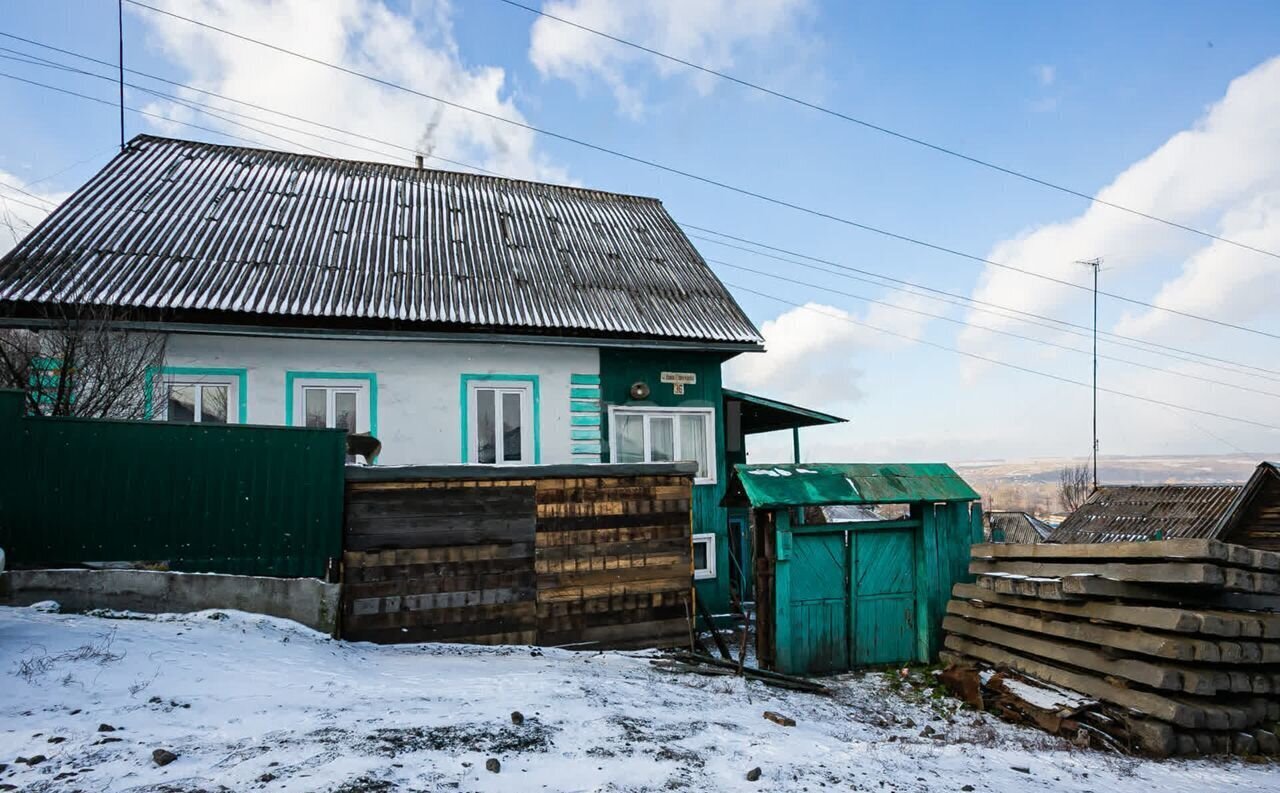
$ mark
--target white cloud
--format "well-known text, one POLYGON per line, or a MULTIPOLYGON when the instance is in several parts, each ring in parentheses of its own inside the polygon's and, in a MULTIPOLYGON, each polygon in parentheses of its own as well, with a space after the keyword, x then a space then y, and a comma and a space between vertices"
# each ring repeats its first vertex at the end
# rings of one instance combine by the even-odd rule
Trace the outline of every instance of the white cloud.
MULTIPOLYGON (((189 74, 184 81, 205 89, 453 159, 470 162, 510 176, 564 182, 568 176, 538 151, 534 133, 352 76, 172 18, 137 9, 136 16, 147 26, 149 43, 189 74)), ((403 13, 391 10, 382 0, 331 0, 320 11, 312 0, 191 0, 166 3, 176 12, 330 62, 497 115, 523 121, 508 88, 503 68, 466 65, 460 56, 450 22, 452 8, 448 0, 417 0, 403 13)), ((260 128, 338 156, 412 163, 412 154, 390 148, 382 158, 363 150, 317 140, 258 124, 260 128)), ((201 115, 199 123, 263 142, 273 148, 299 148, 201 115)), ((166 101, 155 101, 150 109, 187 121, 197 114, 166 101)), ((157 124, 165 133, 189 135, 189 131, 157 124)), ((187 92, 187 98, 208 103, 207 97, 187 92)), ((355 141, 359 146, 387 149, 367 141, 355 141)))
MULTIPOLYGON (((868 351, 898 348, 922 334, 926 318, 874 303, 861 317, 833 306, 810 302, 801 307, 793 308, 762 324, 761 331, 765 339, 766 353, 740 355, 726 363, 725 373, 727 384, 761 395, 804 404, 835 405, 857 401, 865 394, 862 382, 865 372, 859 366, 859 355, 868 351), (905 339, 878 332, 858 323, 866 323, 903 335, 905 339)), ((901 296, 894 303, 914 308, 924 300, 910 296, 901 296)))
POLYGON ((55 205, 60 203, 70 194, 62 192, 47 192, 36 185, 27 183, 19 175, 0 170, 0 257, 8 252, 40 222, 45 218, 55 205))
MULTIPOLYGON (((1268 250, 1280 250, 1280 58, 1271 59, 1231 82, 1222 98, 1206 109, 1202 117, 1116 176, 1097 196, 1105 200, 1268 250)), ((1274 307, 1280 299, 1280 264, 1275 258, 1216 242, 1096 203, 1073 218, 1032 229, 994 245, 988 259, 1082 285, 1090 284, 1090 271, 1076 260, 1104 257, 1103 287, 1165 307, 1239 323, 1274 327, 1274 307)), ((1275 351, 1265 342, 1161 311, 1118 305, 1103 298, 1103 329, 1267 366, 1275 351)), ((1115 397, 1107 397, 1109 434, 1125 433, 1132 448, 1179 442, 1214 445, 1206 430, 1222 433, 1244 448, 1274 447, 1276 433, 1193 416, 1205 429, 1198 428, 1181 414, 1115 397)), ((1280 425, 1280 414, 1273 399, 1167 377, 1104 360, 1102 382, 1105 387, 1280 425)), ((1024 310, 1089 321, 1089 293, 989 266, 972 293, 975 298, 1024 310)), ((1017 361, 1017 347, 972 327, 960 335, 963 348, 1017 361)), ((1064 369, 1065 361, 1048 368, 1087 381, 1087 361, 1077 369, 1064 369)), ((1007 327, 1015 322, 972 313, 974 322, 1007 327)), ((968 363, 969 379, 992 370, 985 365, 968 363)), ((1131 351, 1108 350, 1128 358, 1142 356, 1131 351)), ((1168 360, 1149 359, 1151 363, 1171 368, 1168 360)), ((1257 387, 1259 382, 1220 376, 1257 387)), ((1199 375, 1221 375, 1199 368, 1199 375)))
POLYGON ((1053 85, 1056 79, 1056 68, 1052 65, 1043 64, 1035 66, 1032 72, 1040 86, 1047 87, 1053 85))
MULTIPOLYGON (((723 0, 554 0, 543 7, 546 13, 719 71, 732 70, 747 53, 754 57, 775 57, 778 52, 804 52, 796 24, 809 11, 809 0, 754 0, 748 3, 723 0)), ((543 76, 568 79, 583 87, 594 77, 606 82, 623 112, 637 118, 644 110, 644 95, 627 73, 636 63, 655 69, 660 77, 687 76, 701 94, 708 94, 718 79, 548 18, 539 18, 532 28, 529 58, 543 76)))
MULTIPOLYGON (((1100 199, 1274 249, 1280 245, 1280 117, 1280 58, 1275 58, 1232 82, 1226 93, 1191 129, 1177 133, 1154 152, 1125 170, 1097 194, 1100 199)), ((1096 203, 1071 220, 1043 226, 997 244, 987 258, 1064 280, 1085 283, 1087 270, 1075 262, 1103 254, 1110 262, 1155 269, 1185 258, 1184 270, 1160 291, 1156 304, 1192 312, 1230 313, 1237 321, 1258 317, 1280 293, 1277 260, 1221 243, 1207 244, 1202 238, 1096 203)), ((1034 311, 1045 311, 1077 297, 1076 290, 989 266, 974 293, 975 298, 1034 311)), ((1127 330, 1154 333, 1174 320, 1167 314, 1155 312, 1130 319, 1127 330)), ((972 343, 984 334, 971 330, 963 337, 972 343)))

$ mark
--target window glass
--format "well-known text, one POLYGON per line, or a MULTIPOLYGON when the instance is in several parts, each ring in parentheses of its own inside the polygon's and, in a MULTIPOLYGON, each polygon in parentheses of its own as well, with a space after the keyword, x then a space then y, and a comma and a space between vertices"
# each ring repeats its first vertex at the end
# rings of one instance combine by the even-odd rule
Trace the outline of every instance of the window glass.
POLYGON ((478 389, 476 393, 477 413, 477 462, 484 464, 491 464, 496 463, 496 392, 491 389, 478 389))
POLYGON ((503 443, 503 462, 519 462, 522 457, 522 437, 521 428, 522 393, 510 391, 502 393, 503 443))
POLYGON ((355 392, 345 391, 334 392, 334 428, 344 429, 349 433, 357 433, 357 396, 355 392))
POLYGON ((708 568, 708 557, 709 543, 704 541, 698 541, 693 543, 693 563, 695 571, 704 570, 708 568))
POLYGON ((650 454, 649 461, 654 462, 669 462, 675 459, 675 445, 674 418, 667 416, 655 416, 650 419, 649 431, 650 435, 650 454))
POLYGON ((168 421, 195 421, 196 401, 196 385, 174 384, 169 386, 168 405, 168 421))
POLYGON ((205 423, 227 423, 227 415, 228 387, 224 385, 205 385, 200 387, 200 422, 205 423))
POLYGON ((616 442, 618 448, 614 450, 614 458, 617 463, 639 463, 645 461, 645 452, 643 440, 643 416, 635 414, 626 414, 618 413, 616 417, 616 442))
POLYGON ((698 464, 697 477, 703 478, 708 476, 707 441, 707 419, 705 415, 681 415, 680 420, 680 451, 682 461, 692 461, 698 464))
POLYGON ((327 419, 327 391, 322 388, 306 388, 304 392, 305 416, 305 426, 311 428, 324 428, 328 426, 327 419))

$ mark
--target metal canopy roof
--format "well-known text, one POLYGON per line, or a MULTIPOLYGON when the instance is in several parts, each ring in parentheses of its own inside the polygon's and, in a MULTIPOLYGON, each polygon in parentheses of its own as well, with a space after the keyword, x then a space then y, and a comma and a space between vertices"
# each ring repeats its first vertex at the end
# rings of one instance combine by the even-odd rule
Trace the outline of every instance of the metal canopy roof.
POLYGON ((111 306, 174 322, 377 330, 463 331, 683 341, 721 349, 750 350, 762 347, 761 335, 658 200, 527 181, 140 135, 0 260, 0 313, 20 316, 51 303, 111 306))
POLYGON ((893 504, 923 502, 961 502, 978 500, 980 496, 949 465, 938 463, 912 464, 854 464, 803 463, 799 464, 755 464, 735 466, 735 476, 726 500, 744 496, 752 508, 773 508, 799 506, 893 504))
POLYGON ((723 392, 724 398, 742 401, 741 426, 743 434, 754 434, 801 427, 825 425, 846 422, 847 419, 755 395, 726 388, 723 392))

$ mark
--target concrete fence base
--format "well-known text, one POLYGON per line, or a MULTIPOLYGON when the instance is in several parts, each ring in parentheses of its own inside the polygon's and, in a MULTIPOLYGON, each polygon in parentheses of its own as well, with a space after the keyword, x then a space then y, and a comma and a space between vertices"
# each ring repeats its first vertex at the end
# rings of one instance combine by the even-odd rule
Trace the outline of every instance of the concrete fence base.
POLYGON ((76 611, 100 608, 156 613, 177 613, 214 609, 234 609, 293 620, 316 630, 335 635, 340 599, 340 585, 309 578, 279 578, 116 569, 102 570, 54 569, 50 570, 16 570, 0 573, 0 605, 23 606, 46 600, 56 600, 65 610, 76 611))

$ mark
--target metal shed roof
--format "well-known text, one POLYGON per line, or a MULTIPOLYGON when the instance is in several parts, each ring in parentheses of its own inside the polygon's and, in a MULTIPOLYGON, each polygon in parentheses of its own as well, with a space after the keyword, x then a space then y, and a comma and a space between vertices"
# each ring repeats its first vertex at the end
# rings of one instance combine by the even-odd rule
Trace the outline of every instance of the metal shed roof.
POLYGON ((722 392, 725 400, 738 400, 742 402, 741 415, 741 426, 744 434, 753 434, 802 427, 825 425, 846 422, 846 419, 814 410, 740 391, 724 388, 722 392))
POLYGON ((899 503, 964 501, 976 501, 981 497, 949 465, 938 463, 914 464, 855 464, 803 463, 799 464, 763 464, 737 465, 733 487, 739 489, 753 508, 771 508, 795 506, 894 504, 899 503))
POLYGON ((991 535, 987 540, 994 543, 997 530, 1002 535, 1004 543, 1031 544, 1045 541, 1052 534, 1054 527, 1025 512, 1019 511, 989 511, 985 514, 991 535))
POLYGON ((1049 542, 1062 543, 1116 542, 1162 538, 1212 538, 1217 536, 1220 525, 1231 512, 1243 486, 1232 484, 1203 485, 1100 486, 1085 503, 1066 518, 1049 537, 1049 542))
POLYGON ((730 349, 759 349, 761 335, 658 200, 542 183, 141 135, 0 260, 0 313, 17 315, 44 302, 123 306, 167 320, 226 324, 519 333, 693 341, 730 349))

